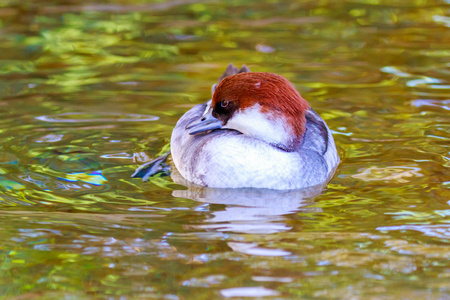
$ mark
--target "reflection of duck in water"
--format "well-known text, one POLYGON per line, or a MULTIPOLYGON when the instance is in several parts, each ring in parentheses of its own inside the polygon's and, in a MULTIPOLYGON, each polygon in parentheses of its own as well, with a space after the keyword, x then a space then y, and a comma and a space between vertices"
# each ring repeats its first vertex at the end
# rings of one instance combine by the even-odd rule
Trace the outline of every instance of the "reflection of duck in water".
POLYGON ((290 230, 291 228, 286 222, 286 215, 302 211, 317 210, 321 208, 313 208, 307 207, 313 203, 315 197, 319 195, 323 191, 325 184, 297 190, 281 190, 246 188, 229 189, 221 188, 212 188, 202 187, 188 182, 176 171, 172 173, 172 179, 177 183, 188 187, 188 190, 174 190, 173 196, 181 198, 186 198, 209 204, 220 204, 226 207, 218 206, 205 208, 212 216, 204 221, 204 224, 196 225, 189 225, 197 228, 210 229, 221 231, 267 234, 290 230))
MULTIPOLYGON (((339 159, 331 132, 321 117, 310 108, 308 102, 302 98, 289 81, 283 77, 275 74, 250 72, 245 66, 240 70, 230 65, 213 91, 213 98, 206 103, 195 106, 182 116, 173 131, 171 141, 171 150, 174 163, 181 175, 188 181, 198 185, 219 188, 239 188, 248 187, 284 190, 299 189, 326 183, 330 179, 339 163, 339 159)), ((140 167, 132 176, 146 179, 160 170, 160 164, 165 157, 140 167)))

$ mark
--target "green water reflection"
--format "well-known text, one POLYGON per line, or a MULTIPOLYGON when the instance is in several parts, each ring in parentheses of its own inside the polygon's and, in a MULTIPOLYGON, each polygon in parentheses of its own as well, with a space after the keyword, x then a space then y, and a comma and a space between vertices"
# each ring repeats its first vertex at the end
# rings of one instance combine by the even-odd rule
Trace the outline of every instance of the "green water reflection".
POLYGON ((445 299, 450 292, 450 194, 449 105, 450 75, 448 71, 450 51, 448 0, 257 1, 201 1, 181 0, 159 1, 34 1, 0 0, 0 296, 9 299, 216 299, 236 297, 283 299, 445 299), (287 76, 332 129, 343 161, 327 189, 284 192, 187 188, 168 177, 154 177, 148 184, 129 177, 137 165, 153 158, 168 150, 171 131, 178 118, 189 108, 210 98, 210 88, 230 62, 247 65, 254 71, 269 71, 287 76))

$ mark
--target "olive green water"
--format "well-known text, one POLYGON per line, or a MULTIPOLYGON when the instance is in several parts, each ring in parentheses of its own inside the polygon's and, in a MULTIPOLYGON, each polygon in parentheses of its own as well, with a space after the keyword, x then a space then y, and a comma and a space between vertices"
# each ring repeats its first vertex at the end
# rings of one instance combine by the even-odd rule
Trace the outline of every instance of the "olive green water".
POLYGON ((448 299, 450 292, 450 99, 450 25, 448 0, 266 1, 206 1, 201 4, 190 0, 156 1, 38 1, 0 0, 0 297, 8 299, 220 299, 224 298, 305 299, 448 299), (168 149, 171 131, 178 118, 189 108, 208 99, 211 86, 229 63, 246 64, 254 71, 274 72, 288 77, 332 129, 343 161, 327 190, 286 192, 189 189, 174 183, 170 177, 156 177, 148 183, 129 178, 135 167, 168 149))

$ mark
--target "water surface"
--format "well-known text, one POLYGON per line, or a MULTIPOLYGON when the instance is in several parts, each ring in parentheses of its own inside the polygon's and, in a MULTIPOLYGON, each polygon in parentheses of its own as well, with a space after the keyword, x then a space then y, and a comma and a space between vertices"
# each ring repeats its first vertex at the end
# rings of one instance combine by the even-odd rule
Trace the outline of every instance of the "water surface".
POLYGON ((212 299, 231 298, 316 299, 447 299, 450 292, 450 164, 449 135, 450 46, 448 0, 389 1, 379 0, 319 1, 187 1, 34 1, 0 0, 0 295, 10 299, 212 299), (136 166, 168 150, 171 131, 178 118, 189 108, 210 98, 211 86, 231 61, 237 65, 247 64, 253 71, 269 71, 288 77, 332 129, 343 161, 327 189, 284 192, 187 188, 172 181, 171 177, 157 177, 146 183, 129 178, 136 166))

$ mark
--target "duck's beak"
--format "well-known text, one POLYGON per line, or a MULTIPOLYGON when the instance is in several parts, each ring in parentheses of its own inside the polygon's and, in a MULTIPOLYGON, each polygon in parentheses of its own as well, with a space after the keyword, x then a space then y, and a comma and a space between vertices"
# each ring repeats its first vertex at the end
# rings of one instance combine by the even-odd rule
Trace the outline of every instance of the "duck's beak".
POLYGON ((201 118, 195 120, 186 126, 186 130, 187 129, 189 134, 194 135, 201 132, 222 128, 222 123, 219 119, 215 118, 212 114, 213 109, 212 108, 208 106, 201 118))

